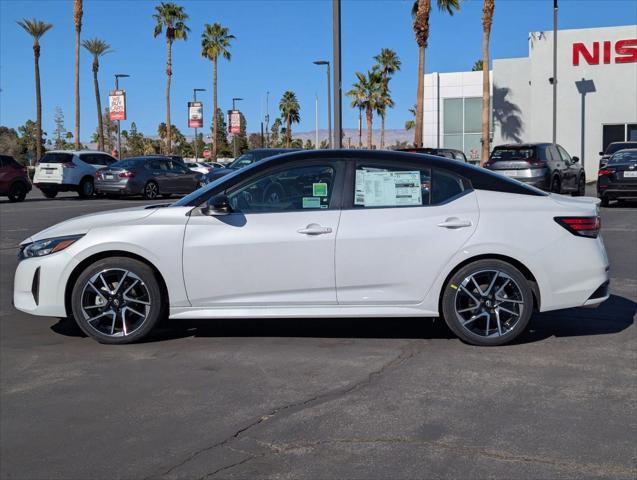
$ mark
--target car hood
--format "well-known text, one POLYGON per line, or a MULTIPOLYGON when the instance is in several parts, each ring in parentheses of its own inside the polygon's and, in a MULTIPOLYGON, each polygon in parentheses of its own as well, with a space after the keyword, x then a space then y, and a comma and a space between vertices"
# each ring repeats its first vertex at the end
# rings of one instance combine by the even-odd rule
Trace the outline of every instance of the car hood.
POLYGON ((123 225, 138 221, 151 215, 159 209, 152 206, 144 206, 108 211, 85 215, 67 220, 52 226, 35 234, 21 242, 22 245, 49 238, 71 235, 85 234, 94 227, 99 226, 99 227, 116 225, 123 225))

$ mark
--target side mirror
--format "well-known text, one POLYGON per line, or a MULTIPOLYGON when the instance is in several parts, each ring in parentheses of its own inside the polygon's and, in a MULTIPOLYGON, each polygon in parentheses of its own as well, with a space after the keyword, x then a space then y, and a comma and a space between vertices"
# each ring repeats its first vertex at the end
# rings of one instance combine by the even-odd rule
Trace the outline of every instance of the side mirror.
POLYGON ((224 194, 220 194, 212 197, 207 201, 206 206, 202 208, 202 214, 209 216, 223 216, 232 213, 232 209, 230 205, 228 197, 224 194))
POLYGON ((579 163, 580 161, 579 157, 575 156, 572 157, 572 162, 575 163, 579 163))
POLYGON ((608 162, 608 159, 601 159, 599 163, 599 167, 600 169, 607 166, 608 162))
POLYGON ((604 154, 603 150, 602 152, 601 150, 599 153, 600 156, 603 156, 604 154))

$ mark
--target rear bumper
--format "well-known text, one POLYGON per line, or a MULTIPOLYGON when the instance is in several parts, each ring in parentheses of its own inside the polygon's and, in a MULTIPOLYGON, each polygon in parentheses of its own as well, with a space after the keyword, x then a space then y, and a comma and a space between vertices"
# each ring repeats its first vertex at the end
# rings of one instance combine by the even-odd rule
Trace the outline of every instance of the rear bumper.
POLYGON ((45 190, 68 191, 77 191, 78 185, 73 184, 69 184, 50 182, 34 182, 33 185, 41 190, 45 190))
POLYGON ((524 183, 546 191, 550 190, 550 182, 548 176, 544 176, 540 177, 520 178, 515 179, 524 183))
POLYGON ((637 199, 637 184, 606 184, 609 186, 599 185, 598 183, 598 197, 603 198, 603 197, 617 199, 637 199))
POLYGON ((142 193, 142 188, 131 184, 127 182, 123 183, 104 182, 96 181, 95 184, 95 188, 97 192, 101 193, 119 195, 138 195, 142 193))

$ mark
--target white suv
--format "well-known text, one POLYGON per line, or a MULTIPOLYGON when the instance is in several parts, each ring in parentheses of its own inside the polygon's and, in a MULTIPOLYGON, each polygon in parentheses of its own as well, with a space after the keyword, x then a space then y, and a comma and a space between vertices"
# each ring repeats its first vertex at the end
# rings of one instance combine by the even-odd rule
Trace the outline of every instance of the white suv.
POLYGON ((45 154, 36 167, 33 180, 33 184, 40 189, 47 198, 53 198, 61 191, 76 191, 83 198, 88 198, 94 194, 94 180, 96 170, 106 167, 117 161, 114 157, 102 152, 92 151, 50 151, 45 154))

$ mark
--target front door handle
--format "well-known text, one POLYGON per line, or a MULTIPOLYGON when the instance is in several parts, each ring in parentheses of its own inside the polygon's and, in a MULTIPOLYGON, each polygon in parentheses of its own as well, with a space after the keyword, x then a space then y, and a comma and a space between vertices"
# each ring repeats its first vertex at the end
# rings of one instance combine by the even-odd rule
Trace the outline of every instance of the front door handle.
POLYGON ((460 219, 456 217, 451 217, 442 222, 436 225, 445 228, 453 229, 460 228, 469 227, 473 224, 470 220, 466 220, 460 219))
POLYGON ((303 228, 296 231, 301 234, 312 235, 318 235, 327 234, 332 232, 332 228, 328 227, 323 227, 316 223, 312 223, 303 228))

